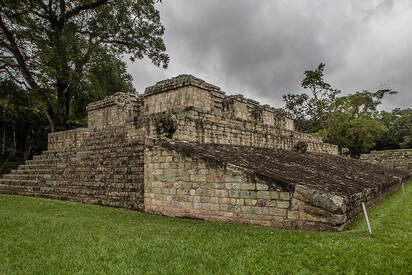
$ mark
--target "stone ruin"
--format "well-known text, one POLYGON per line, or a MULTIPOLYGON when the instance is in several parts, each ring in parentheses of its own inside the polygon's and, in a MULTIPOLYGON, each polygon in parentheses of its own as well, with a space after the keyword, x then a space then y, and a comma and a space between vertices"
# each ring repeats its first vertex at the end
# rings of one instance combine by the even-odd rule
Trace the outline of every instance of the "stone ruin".
POLYGON ((339 155, 337 146, 323 143, 321 138, 295 131, 293 120, 280 111, 239 95, 228 96, 217 87, 189 75, 181 75, 147 88, 142 95, 118 93, 88 105, 88 127, 52 133, 48 137, 48 150, 28 161, 0 179, 0 193, 49 198, 133 209, 168 216, 299 229, 340 231, 361 211, 361 201, 369 206, 380 200, 408 179, 407 172, 375 165, 339 155))
POLYGON ((373 151, 368 154, 362 154, 360 157, 361 160, 380 165, 385 166, 389 168, 399 169, 407 171, 412 171, 412 149, 396 149, 394 150, 373 151))

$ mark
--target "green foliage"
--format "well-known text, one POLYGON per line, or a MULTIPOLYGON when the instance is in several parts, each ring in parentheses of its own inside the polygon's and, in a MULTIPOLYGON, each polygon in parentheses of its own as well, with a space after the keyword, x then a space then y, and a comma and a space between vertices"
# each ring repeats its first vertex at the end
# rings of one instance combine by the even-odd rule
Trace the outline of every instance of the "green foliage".
POLYGON ((402 148, 403 149, 412 149, 412 109, 403 109, 396 108, 390 112, 382 111, 380 114, 381 119, 388 130, 377 142, 376 146, 374 148, 375 150, 396 149, 402 148))
POLYGON ((34 102, 31 94, 20 88, 11 81, 3 81, 0 85, 0 159, 9 161, 29 158, 32 154, 39 153, 45 149, 46 137, 47 122, 34 102))
POLYGON ((302 81, 301 86, 305 89, 309 89, 311 92, 311 96, 304 93, 300 94, 288 94, 283 96, 286 111, 296 120, 295 123, 297 130, 310 133, 314 133, 319 131, 324 128, 328 115, 327 111, 329 107, 334 101, 337 95, 340 91, 332 88, 330 84, 324 81, 324 72, 325 64, 320 63, 315 70, 308 70, 304 72, 305 77, 302 81))
POLYGON ((140 59, 146 56, 151 59, 154 65, 167 67, 169 58, 165 53, 165 46, 162 39, 164 29, 160 22, 160 16, 153 0, 144 1, 130 0, 110 0, 38 1, 18 1, 0 0, 0 79, 10 79, 25 89, 35 94, 41 101, 42 110, 48 118, 52 128, 65 129, 68 119, 79 119, 75 117, 70 117, 71 105, 74 99, 77 103, 84 93, 94 93, 98 87, 89 86, 102 78, 105 73, 109 73, 105 86, 109 89, 108 83, 120 90, 130 84, 130 77, 123 72, 124 65, 119 58, 124 54, 131 55, 131 60, 140 59), (109 68, 109 62, 114 65, 113 70, 96 72, 99 64, 109 68), (102 74, 97 78, 96 73, 102 74))
POLYGON ((325 66, 322 62, 315 70, 308 70, 304 72, 305 77, 302 81, 301 86, 310 90, 312 94, 289 94, 282 96, 285 103, 284 109, 295 119, 295 126, 297 130, 322 136, 326 142, 338 145, 340 149, 349 148, 352 157, 358 157, 362 153, 367 153, 372 148, 377 149, 412 148, 412 110, 399 110, 395 109, 392 113, 378 112, 377 107, 381 104, 383 97, 398 93, 387 88, 373 93, 366 91, 358 92, 350 96, 337 97, 340 91, 332 88, 330 84, 324 81, 324 70, 325 66))
POLYGON ((113 94, 117 92, 135 93, 135 90, 132 84, 132 76, 126 72, 126 66, 123 62, 109 54, 103 52, 91 62, 89 70, 86 77, 79 84, 79 91, 73 95, 70 108, 70 119, 67 123, 67 128, 85 127, 87 123, 86 118, 86 107, 88 103, 103 99, 105 97, 113 94))
POLYGON ((383 90, 373 93, 366 91, 358 92, 352 95, 341 97, 336 100, 330 107, 325 129, 323 134, 326 141, 337 145, 341 148, 349 148, 351 156, 358 158, 360 154, 369 152, 381 135, 385 133, 387 129, 382 121, 378 117, 379 113, 376 108, 381 102, 383 98, 386 94, 392 94, 392 90, 383 90))
POLYGON ((411 238, 412 218, 412 182, 405 185, 406 196, 399 190, 367 212, 375 238, 370 238, 363 216, 359 216, 346 232, 315 232, 279 229, 267 227, 201 221, 186 219, 170 218, 126 210, 45 199, 0 195, 0 273, 5 274, 72 274, 76 273, 97 274, 274 274, 409 274, 412 269, 411 238))

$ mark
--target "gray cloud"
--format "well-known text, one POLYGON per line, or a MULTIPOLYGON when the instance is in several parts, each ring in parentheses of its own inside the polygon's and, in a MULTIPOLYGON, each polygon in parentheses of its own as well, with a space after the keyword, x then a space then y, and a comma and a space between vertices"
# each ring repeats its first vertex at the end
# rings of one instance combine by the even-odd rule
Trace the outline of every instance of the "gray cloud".
POLYGON ((373 91, 383 87, 400 91, 399 95, 385 100, 385 110, 397 107, 411 107, 412 97, 412 60, 412 31, 411 2, 407 0, 333 1, 329 0, 307 1, 281 1, 219 0, 199 1, 168 0, 159 6, 163 23, 166 28, 165 40, 168 52, 171 58, 169 69, 165 70, 154 67, 147 59, 129 65, 129 71, 133 75, 136 88, 141 92, 147 87, 158 81, 183 73, 189 73, 199 77, 220 87, 229 94, 241 93, 258 101, 276 106, 282 106, 282 95, 289 92, 301 92, 300 84, 305 70, 314 68, 321 62, 326 63, 326 79, 335 87, 349 93, 365 89, 373 91))

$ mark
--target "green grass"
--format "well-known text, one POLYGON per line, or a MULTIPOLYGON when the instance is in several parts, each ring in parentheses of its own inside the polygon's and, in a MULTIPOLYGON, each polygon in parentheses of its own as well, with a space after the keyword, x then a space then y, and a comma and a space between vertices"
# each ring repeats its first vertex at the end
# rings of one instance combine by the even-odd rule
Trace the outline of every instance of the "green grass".
POLYGON ((213 223, 184 219, 175 219, 119 209, 59 201, 15 196, 0 195, 0 274, 91 274, 140 274, 144 273, 161 274, 199 274, 203 273, 268 274, 412 274, 412 181, 405 186, 406 196, 399 190, 370 210, 369 215, 375 237, 370 239, 362 215, 356 219, 349 230, 339 233, 296 231, 244 225, 213 223))

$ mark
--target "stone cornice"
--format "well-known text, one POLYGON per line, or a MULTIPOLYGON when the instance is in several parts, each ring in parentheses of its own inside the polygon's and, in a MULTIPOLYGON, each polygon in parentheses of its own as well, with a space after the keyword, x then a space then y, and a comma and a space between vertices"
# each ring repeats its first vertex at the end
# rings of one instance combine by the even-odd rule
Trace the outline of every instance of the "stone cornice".
POLYGON ((98 109, 114 105, 123 106, 130 103, 138 101, 139 97, 134 94, 118 92, 101 100, 88 104, 85 111, 89 111, 98 109))
POLYGON ((220 88, 205 81, 190 75, 183 74, 176 77, 158 82, 154 85, 146 88, 144 94, 145 97, 151 95, 168 91, 174 89, 176 89, 188 86, 192 86, 200 88, 212 92, 216 92, 220 91, 220 88))

